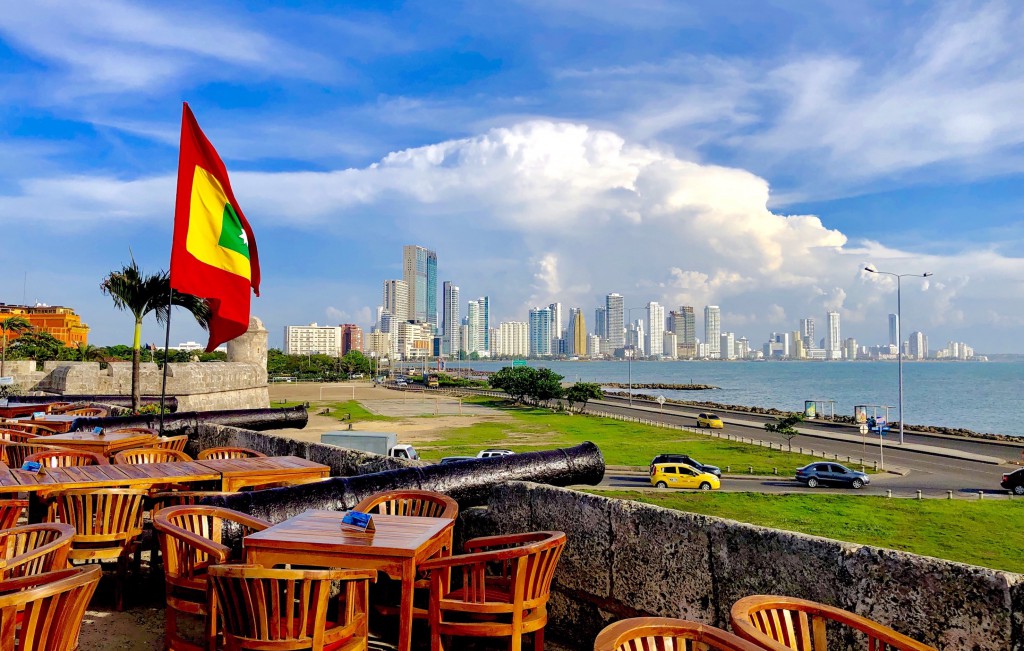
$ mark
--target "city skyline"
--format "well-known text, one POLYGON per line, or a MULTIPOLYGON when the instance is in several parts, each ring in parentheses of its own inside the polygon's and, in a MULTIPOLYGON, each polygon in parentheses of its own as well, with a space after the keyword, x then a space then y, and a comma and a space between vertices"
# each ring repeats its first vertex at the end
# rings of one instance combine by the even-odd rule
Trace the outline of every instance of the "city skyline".
MULTIPOLYGON (((589 321, 609 290, 625 296, 625 308, 721 305, 723 329, 758 341, 771 332, 791 332, 798 318, 836 311, 846 332, 860 340, 885 342, 887 315, 895 311, 895 279, 862 272, 866 264, 894 273, 934 273, 934 277, 903 285, 903 331, 925 331, 933 341, 975 341, 985 353, 1024 353, 1024 218, 1024 116, 1013 109, 1024 96, 1024 75, 1014 43, 1024 20, 1024 7, 996 0, 962 4, 832 4, 811 10, 797 3, 763 4, 737 0, 699 7, 658 1, 637 11, 612 3, 548 3, 334 6, 300 2, 258 10, 238 2, 134 4, 117 0, 100 4, 54 3, 8 7, 0 18, 3 69, 0 217, 7 226, 0 303, 72 307, 90 327, 90 344, 127 342, 132 327, 97 288, 102 278, 133 256, 148 273, 168 268, 181 102, 187 100, 230 171, 233 189, 261 244, 262 291, 252 307, 276 339, 288 323, 373 323, 383 280, 405 278, 397 248, 418 241, 442 261, 434 281, 453 280, 464 298, 492 296, 490 321, 523 320, 530 307, 561 303, 563 328, 570 308, 582 307, 589 321)), ((172 340, 201 340, 204 336, 188 318, 175 318, 172 340)), ((142 335, 147 342, 162 341, 162 328, 147 318, 142 335)))

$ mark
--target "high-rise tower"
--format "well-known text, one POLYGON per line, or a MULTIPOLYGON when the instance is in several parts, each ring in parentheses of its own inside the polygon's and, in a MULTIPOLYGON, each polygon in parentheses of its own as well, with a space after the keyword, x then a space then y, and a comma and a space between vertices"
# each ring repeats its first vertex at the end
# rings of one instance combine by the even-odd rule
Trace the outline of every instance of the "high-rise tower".
POLYGON ((567 332, 567 352, 572 355, 581 356, 587 355, 587 333, 585 321, 582 308, 571 308, 567 332))
POLYGON ((842 359, 842 342, 840 330, 840 314, 835 311, 829 311, 827 315, 828 338, 826 341, 827 347, 826 354, 829 359, 842 359))
POLYGON ((403 279, 408 287, 408 319, 430 324, 436 328, 438 324, 436 299, 437 271, 437 258, 436 253, 423 247, 412 245, 405 245, 403 249, 403 279))
POLYGON ((409 301, 409 295, 408 286, 406 282, 402 280, 387 280, 383 282, 382 303, 382 308, 391 315, 393 322, 403 322, 409 319, 408 307, 409 301))
POLYGON ((552 355, 551 344, 552 339, 551 335, 552 319, 550 307, 534 307, 529 312, 529 354, 534 357, 552 355))
POLYGON ((605 316, 606 318, 606 338, 608 342, 609 352, 614 352, 614 350, 625 346, 624 318, 624 307, 623 296, 617 293, 611 293, 606 296, 605 316))
POLYGON ((658 302, 650 302, 647 306, 648 320, 648 326, 646 351, 649 356, 659 357, 663 355, 664 351, 664 331, 665 327, 664 308, 658 302))
POLYGON ((708 347, 708 356, 713 359, 719 359, 721 356, 721 343, 720 339, 721 335, 720 307, 715 305, 710 305, 705 307, 704 311, 705 329, 705 341, 708 347))
POLYGON ((450 281, 444 281, 443 286, 442 317, 442 336, 441 351, 443 355, 457 354, 460 349, 459 337, 461 320, 460 319, 459 288, 450 281))
POLYGON ((895 314, 889 314, 888 318, 889 334, 889 344, 899 346, 902 344, 899 340, 899 315, 895 314))

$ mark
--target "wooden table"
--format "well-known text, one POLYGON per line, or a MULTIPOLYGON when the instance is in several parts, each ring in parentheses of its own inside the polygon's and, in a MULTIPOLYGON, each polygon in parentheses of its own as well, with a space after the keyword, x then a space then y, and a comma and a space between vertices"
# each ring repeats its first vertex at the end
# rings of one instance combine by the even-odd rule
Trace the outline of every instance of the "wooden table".
POLYGON ((59 468, 45 468, 41 474, 15 469, 9 471, 16 481, 16 485, 5 485, 0 477, 0 491, 46 491, 81 488, 146 487, 163 484, 175 484, 200 481, 215 481, 220 479, 220 474, 195 462, 170 462, 154 464, 74 466, 59 468))
POLYGON ((417 564, 437 555, 451 554, 454 520, 448 519, 407 516, 372 515, 377 531, 365 532, 341 526, 344 512, 312 510, 248 536, 243 540, 246 562, 261 564, 268 567, 284 564, 376 569, 401 578, 401 595, 398 650, 410 651, 413 617, 413 594, 417 564))
POLYGON ((26 424, 39 425, 61 432, 68 432, 75 420, 84 417, 80 416, 60 414, 50 414, 36 420, 31 417, 16 418, 16 420, 26 424))
POLYGON ((295 456, 265 457, 239 459, 205 460, 196 462, 220 474, 223 491, 236 491, 246 487, 271 483, 300 483, 322 479, 330 476, 330 467, 295 456))
POLYGON ((147 447, 156 443, 158 439, 156 435, 139 432, 122 432, 114 431, 101 434, 90 432, 71 432, 56 434, 46 437, 44 443, 64 448, 93 452, 109 458, 119 451, 135 448, 147 447))
POLYGON ((0 405, 0 418, 15 418, 29 416, 36 412, 48 412, 50 407, 50 403, 9 403, 5 405, 0 405))

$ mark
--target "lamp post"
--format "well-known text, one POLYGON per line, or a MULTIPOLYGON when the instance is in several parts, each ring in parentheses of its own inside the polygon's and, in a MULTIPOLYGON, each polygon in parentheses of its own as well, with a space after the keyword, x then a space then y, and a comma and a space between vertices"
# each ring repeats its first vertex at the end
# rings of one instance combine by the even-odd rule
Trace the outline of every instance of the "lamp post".
MULTIPOLYGON (((628 376, 628 401, 630 406, 632 406, 632 398, 631 371, 631 362, 637 346, 627 346, 628 350, 627 358, 628 364, 627 368, 628 376)), ((631 315, 632 310, 647 309, 641 306, 642 307, 635 307, 625 308, 627 315, 627 320, 632 324, 631 315)), ((627 334, 628 332, 628 324, 627 326, 627 334)))
POLYGON ((877 270, 867 265, 864 270, 871 273, 893 276, 897 281, 897 325, 898 369, 898 404, 899 426, 899 442, 901 446, 904 442, 903 390, 903 374, 902 369, 903 349, 903 345, 901 333, 902 322, 901 307, 901 279, 904 277, 917 277, 926 278, 934 274, 928 272, 921 274, 898 274, 891 272, 877 270))

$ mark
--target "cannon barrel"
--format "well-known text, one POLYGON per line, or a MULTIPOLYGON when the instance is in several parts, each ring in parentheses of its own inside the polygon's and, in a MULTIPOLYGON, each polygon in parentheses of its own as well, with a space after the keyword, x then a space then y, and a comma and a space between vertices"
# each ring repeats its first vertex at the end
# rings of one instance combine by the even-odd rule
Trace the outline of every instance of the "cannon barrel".
MULTIPOLYGON (((296 406, 287 408, 273 409, 253 409, 221 410, 197 412, 180 412, 164 416, 164 433, 187 433, 195 431, 201 424, 224 425, 259 431, 284 428, 304 428, 308 421, 308 414, 304 406, 296 406)), ((121 427, 147 427, 158 430, 160 415, 147 414, 134 416, 113 416, 96 418, 84 417, 73 420, 71 430, 88 430, 98 426, 107 429, 115 429, 121 427)))
MULTIPOLYGON (((77 403, 81 402, 102 404, 128 408, 132 406, 131 396, 117 395, 81 395, 70 394, 66 395, 20 395, 7 397, 8 403, 45 403, 64 402, 77 403)), ((140 404, 144 406, 149 405, 160 405, 160 396, 142 396, 140 404)), ((165 400, 165 408, 172 412, 177 411, 177 398, 169 395, 165 400)))
POLYGON ((282 521, 308 510, 350 510, 363 499, 378 492, 401 489, 422 489, 446 493, 458 501, 463 508, 484 503, 493 487, 507 481, 529 481, 560 486, 598 483, 604 478, 605 464, 600 449, 590 441, 573 447, 481 459, 467 460, 449 464, 413 467, 350 477, 337 477, 315 483, 209 497, 203 500, 204 504, 225 507, 253 515, 274 523, 282 521))

